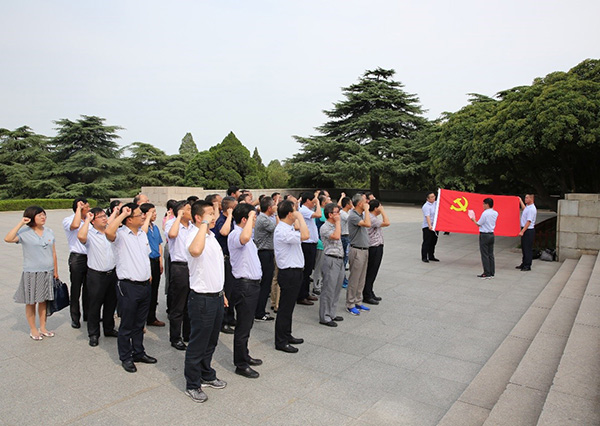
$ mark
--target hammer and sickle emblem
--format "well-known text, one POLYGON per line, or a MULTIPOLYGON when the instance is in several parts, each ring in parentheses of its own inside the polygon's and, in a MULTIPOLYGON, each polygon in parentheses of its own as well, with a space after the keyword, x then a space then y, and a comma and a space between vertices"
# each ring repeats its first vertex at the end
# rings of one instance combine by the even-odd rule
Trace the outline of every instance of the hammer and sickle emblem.
POLYGON ((453 202, 455 205, 450 206, 450 209, 456 211, 461 211, 466 212, 467 210, 468 204, 468 200, 464 197, 461 198, 463 199, 459 198, 455 199, 453 202), (464 200, 464 205, 462 201, 462 200, 464 200))

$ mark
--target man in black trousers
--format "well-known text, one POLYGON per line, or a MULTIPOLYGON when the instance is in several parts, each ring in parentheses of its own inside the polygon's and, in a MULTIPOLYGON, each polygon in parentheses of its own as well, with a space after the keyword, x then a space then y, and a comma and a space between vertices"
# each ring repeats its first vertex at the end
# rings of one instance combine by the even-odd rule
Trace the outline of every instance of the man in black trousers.
POLYGON ((151 295, 151 272, 149 255, 150 249, 146 234, 141 230, 144 220, 144 216, 137 204, 129 203, 122 208, 120 213, 106 228, 106 237, 112 244, 115 251, 116 267, 118 280, 117 287, 117 296, 121 317, 121 321, 118 333, 118 351, 122 366, 127 372, 133 373, 138 370, 133 362, 138 362, 152 364, 157 362, 156 358, 147 355, 143 346, 144 328, 147 318, 151 295), (125 225, 119 228, 121 224, 125 225))
POLYGON ((280 289, 279 307, 275 324, 275 349, 285 352, 295 353, 299 350, 292 344, 300 344, 305 341, 300 338, 295 338, 292 334, 292 318, 295 305, 303 278, 304 256, 302 251, 301 242, 310 238, 310 233, 301 213, 295 210, 294 203, 288 199, 278 205, 278 214, 280 221, 274 232, 274 247, 278 268, 278 281, 280 289))

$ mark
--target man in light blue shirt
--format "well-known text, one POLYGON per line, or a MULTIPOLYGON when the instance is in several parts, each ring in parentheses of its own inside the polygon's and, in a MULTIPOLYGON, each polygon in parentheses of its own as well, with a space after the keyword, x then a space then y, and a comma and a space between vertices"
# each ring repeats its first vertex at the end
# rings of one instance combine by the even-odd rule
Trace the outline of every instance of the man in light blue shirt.
POLYGON ((317 196, 313 193, 307 191, 302 194, 300 200, 301 207, 298 210, 303 217, 309 231, 310 236, 307 240, 303 241, 301 245, 304 257, 303 281, 297 299, 297 303, 304 305, 314 305, 313 301, 318 299, 314 296, 310 295, 310 280, 315 264, 317 252, 317 244, 319 240, 319 236, 316 223, 313 219, 322 217, 321 207, 317 196))
POLYGON ((424 218, 422 224, 423 240, 421 252, 422 261, 426 263, 430 261, 439 261, 434 254, 436 244, 438 239, 437 232, 433 230, 433 226, 435 218, 436 204, 436 194, 430 191, 427 195, 426 202, 422 208, 424 218))
POLYGON ((256 215, 254 205, 247 203, 239 203, 233 211, 233 218, 236 224, 233 230, 229 233, 227 243, 229 250, 232 270, 232 274, 235 279, 231 292, 230 305, 234 307, 237 320, 234 335, 233 354, 236 374, 249 378, 259 378, 259 373, 250 367, 262 365, 262 360, 253 358, 249 355, 248 342, 254 320, 254 316, 260 292, 260 282, 262 275, 262 270, 257 248, 252 238, 256 215))
POLYGON ((492 198, 486 198, 483 202, 484 211, 477 222, 473 216, 471 219, 479 228, 480 232, 479 241, 481 257, 484 271, 483 274, 478 275, 479 278, 486 279, 494 278, 495 272, 494 245, 494 231, 499 213, 492 208, 494 203, 492 198))

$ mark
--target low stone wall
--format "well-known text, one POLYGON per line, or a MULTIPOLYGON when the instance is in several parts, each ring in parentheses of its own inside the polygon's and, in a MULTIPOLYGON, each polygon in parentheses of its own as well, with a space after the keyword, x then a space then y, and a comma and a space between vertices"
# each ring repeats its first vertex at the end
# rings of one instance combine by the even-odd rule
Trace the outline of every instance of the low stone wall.
MULTIPOLYGON (((193 195, 203 199, 208 195, 217 193, 224 196, 226 193, 226 189, 209 189, 209 190, 199 187, 142 187, 141 192, 147 195, 153 204, 163 206, 165 206, 169 199, 181 200, 193 195)), ((279 192, 284 195, 287 194, 293 194, 297 196, 300 192, 307 190, 313 190, 300 188, 288 189, 290 188, 276 189, 250 189, 254 197, 257 197, 261 194, 266 194, 270 195, 275 192, 279 192)))
POLYGON ((558 202, 557 244, 559 260, 562 261, 569 258, 579 259, 583 254, 598 254, 600 250, 600 194, 567 194, 565 199, 558 202))

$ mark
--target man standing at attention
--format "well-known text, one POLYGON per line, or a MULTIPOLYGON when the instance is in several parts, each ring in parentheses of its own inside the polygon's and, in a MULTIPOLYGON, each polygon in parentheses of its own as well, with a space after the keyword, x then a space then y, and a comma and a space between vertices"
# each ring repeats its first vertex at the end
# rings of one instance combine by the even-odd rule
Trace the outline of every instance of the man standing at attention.
POLYGON ((480 250, 483 268, 483 273, 476 276, 483 279, 494 278, 495 274, 494 241, 494 232, 498 216, 498 212, 493 209, 493 205, 494 203, 492 198, 487 198, 483 200, 483 206, 484 210, 479 220, 477 222, 474 217, 470 219, 479 227, 480 234, 479 239, 480 250))
POLYGON ((348 282, 346 301, 346 310, 353 315, 359 315, 361 311, 370 311, 370 308, 362 305, 363 291, 365 284, 369 252, 369 241, 367 229, 371 226, 371 220, 368 209, 369 205, 364 194, 358 193, 353 196, 352 201, 354 208, 349 213, 348 224, 350 243, 349 261, 350 265, 350 274, 348 282))
POLYGON ((171 346, 178 350, 185 350, 186 346, 183 340, 188 341, 190 330, 189 319, 187 311, 187 302, 189 291, 189 271, 187 262, 186 245, 188 233, 194 226, 191 220, 191 203, 187 201, 179 201, 174 208, 175 218, 165 223, 165 231, 167 235, 171 262, 169 290, 167 295, 168 315, 170 328, 169 334, 171 346))
POLYGON ((521 271, 530 271, 531 269, 533 256, 533 247, 535 236, 535 225, 537 213, 537 210, 534 204, 534 194, 526 194, 524 203, 519 197, 522 212, 520 222, 522 228, 519 234, 521 236, 522 256, 522 261, 521 265, 517 266, 516 269, 521 269, 521 271))
POLYGON ((275 324, 275 349, 290 353, 297 353, 298 349, 291 345, 304 343, 304 339, 292 337, 292 319, 294 308, 303 277, 304 258, 301 246, 301 242, 308 239, 310 235, 302 214, 295 210, 293 201, 287 200, 280 203, 278 207, 278 214, 280 221, 274 232, 274 247, 278 268, 278 281, 280 288, 279 308, 275 324))
POLYGON ((254 240, 258 250, 258 255, 261 263, 262 273, 260 293, 255 314, 255 319, 259 321, 271 321, 275 319, 266 312, 266 305, 269 295, 273 279, 275 264, 273 241, 273 235, 278 221, 276 213, 276 206, 274 200, 268 196, 264 196, 260 202, 261 213, 257 216, 254 232, 254 240))
POLYGON ((141 212, 147 216, 141 229, 147 234, 151 250, 150 256, 152 280, 151 284, 152 288, 151 295, 151 301, 147 321, 147 325, 151 326, 164 327, 165 323, 157 319, 156 310, 158 303, 158 294, 161 276, 164 270, 163 263, 162 237, 159 229, 154 223, 157 216, 156 210, 154 205, 150 203, 145 203, 140 206, 141 212))
POLYGON ((229 304, 223 293, 224 277, 224 262, 222 250, 214 235, 210 230, 215 224, 216 213, 210 202, 204 201, 196 201, 192 207, 192 215, 195 226, 190 232, 187 239, 186 246, 190 276, 190 292, 188 300, 188 309, 191 326, 190 340, 186 351, 184 371, 186 382, 186 394, 195 402, 205 402, 208 398, 200 387, 204 386, 220 389, 225 387, 227 383, 217 378, 215 370, 211 366, 212 357, 217 346, 223 315, 223 308, 229 304))
POLYGON ((87 312, 88 302, 86 289, 87 263, 87 248, 78 240, 77 235, 90 208, 86 198, 82 197, 78 197, 73 202, 73 214, 63 219, 62 224, 65 231, 70 250, 68 263, 70 272, 71 292, 70 304, 71 326, 77 329, 81 327, 80 319, 81 315, 80 304, 79 300, 81 295, 83 310, 83 319, 87 321, 87 312))
POLYGON ((422 208, 424 218, 422 226, 423 236, 423 240, 421 253, 422 261, 426 263, 430 261, 440 261, 434 255, 435 248, 438 239, 437 232, 433 230, 433 226, 435 218, 436 200, 436 194, 430 191, 427 195, 427 199, 422 208))
POLYGON ((390 226, 390 222, 383 206, 378 199, 372 199, 369 203, 369 213, 371 220, 371 226, 368 230, 369 242, 369 254, 365 285, 363 292, 363 298, 364 302, 369 304, 378 305, 381 298, 374 293, 373 287, 382 261, 384 248, 384 242, 382 228, 390 226))
POLYGON ((230 303, 235 309, 237 320, 234 335, 233 351, 234 363, 236 367, 235 373, 248 378, 258 378, 260 374, 249 366, 257 366, 262 364, 262 360, 253 358, 249 355, 248 342, 253 323, 260 290, 260 281, 262 276, 261 265, 258 255, 258 250, 252 238, 256 215, 254 206, 247 203, 239 203, 233 211, 233 217, 235 221, 235 226, 228 236, 228 245, 232 270, 235 281, 232 289, 230 303))
POLYGON ((140 229, 144 222, 144 217, 138 205, 130 202, 122 208, 120 213, 107 227, 105 233, 108 240, 114 244, 117 276, 117 297, 121 314, 121 321, 118 333, 118 347, 119 357, 126 372, 134 373, 138 370, 133 362, 147 363, 152 364, 157 362, 156 358, 146 355, 143 343, 143 331, 147 318, 150 303, 151 291, 150 281, 151 277, 150 259, 149 258, 150 248, 146 234, 140 229))
POLYGON ((313 301, 318 299, 310 294, 310 278, 315 265, 317 250, 317 244, 319 239, 317 227, 314 219, 322 216, 319 200, 314 193, 304 192, 301 197, 300 202, 301 206, 299 210, 309 230, 310 236, 308 240, 303 240, 301 245, 304 258, 304 267, 302 284, 297 299, 297 304, 308 305, 314 305, 313 301))

